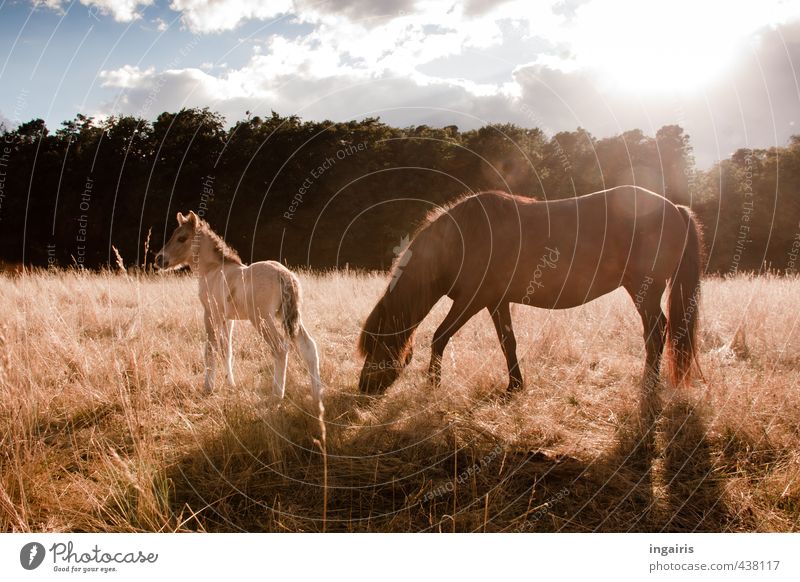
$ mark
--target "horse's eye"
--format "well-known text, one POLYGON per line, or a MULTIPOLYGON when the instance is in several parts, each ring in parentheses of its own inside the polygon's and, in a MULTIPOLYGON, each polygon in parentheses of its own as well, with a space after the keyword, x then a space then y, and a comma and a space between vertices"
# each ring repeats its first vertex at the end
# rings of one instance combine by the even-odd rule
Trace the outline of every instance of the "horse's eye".
POLYGON ((183 236, 178 237, 177 241, 180 243, 185 243, 187 239, 189 237, 185 235, 183 236))

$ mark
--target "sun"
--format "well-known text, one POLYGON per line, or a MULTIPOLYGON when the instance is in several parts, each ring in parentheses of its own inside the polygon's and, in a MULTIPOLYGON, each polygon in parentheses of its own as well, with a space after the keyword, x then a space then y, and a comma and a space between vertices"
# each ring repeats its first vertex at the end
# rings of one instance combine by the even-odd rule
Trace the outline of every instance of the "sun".
POLYGON ((573 53, 579 64, 594 70, 610 85, 621 90, 642 93, 682 93, 700 90, 732 67, 754 31, 755 25, 752 13, 736 9, 735 4, 684 0, 663 3, 621 0, 610 2, 590 2, 577 11, 573 42, 573 53))

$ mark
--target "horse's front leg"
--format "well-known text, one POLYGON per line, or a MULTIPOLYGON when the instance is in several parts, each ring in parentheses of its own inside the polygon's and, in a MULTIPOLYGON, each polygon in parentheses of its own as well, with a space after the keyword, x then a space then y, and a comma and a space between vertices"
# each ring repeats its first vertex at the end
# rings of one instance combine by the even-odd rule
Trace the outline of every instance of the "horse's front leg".
POLYGON ((508 368, 509 376, 508 392, 520 390, 523 386, 523 378, 520 371, 516 351, 516 341, 512 325, 509 303, 503 303, 491 314, 501 346, 503 352, 505 356, 508 368))
POLYGON ((454 303, 447 315, 435 332, 433 337, 430 364, 428 372, 430 382, 433 387, 439 387, 441 379, 441 363, 444 350, 452 336, 474 315, 483 308, 474 302, 465 305, 454 303))
POLYGON ((225 319, 223 315, 215 316, 207 311, 204 319, 206 332, 205 355, 205 374, 204 387, 206 392, 210 392, 214 388, 216 367, 216 352, 219 351, 225 355, 225 366, 226 382, 228 386, 235 387, 233 372, 233 354, 232 337, 234 321, 225 319))

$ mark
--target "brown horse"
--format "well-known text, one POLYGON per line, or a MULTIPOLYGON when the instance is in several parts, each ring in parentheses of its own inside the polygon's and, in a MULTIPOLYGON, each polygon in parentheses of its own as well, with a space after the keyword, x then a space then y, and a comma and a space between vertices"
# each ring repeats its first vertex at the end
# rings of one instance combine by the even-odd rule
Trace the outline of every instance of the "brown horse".
POLYGON ((366 320, 359 341, 359 350, 366 358, 360 377, 360 391, 372 393, 385 391, 411 359, 414 331, 439 299, 446 294, 454 303, 434 334, 429 374, 434 387, 440 382, 442 354, 450 338, 481 309, 489 309, 509 369, 509 392, 523 387, 523 379, 520 373, 509 305, 514 302, 553 310, 578 306, 624 286, 643 321, 646 356, 644 381, 656 382, 666 341, 670 380, 677 385, 687 382, 694 366, 702 263, 702 243, 699 225, 690 210, 648 190, 633 186, 621 186, 575 198, 552 201, 538 201, 501 192, 485 192, 469 196, 430 216, 396 264, 389 286, 366 320), (668 287, 667 316, 661 309, 661 297, 668 287))

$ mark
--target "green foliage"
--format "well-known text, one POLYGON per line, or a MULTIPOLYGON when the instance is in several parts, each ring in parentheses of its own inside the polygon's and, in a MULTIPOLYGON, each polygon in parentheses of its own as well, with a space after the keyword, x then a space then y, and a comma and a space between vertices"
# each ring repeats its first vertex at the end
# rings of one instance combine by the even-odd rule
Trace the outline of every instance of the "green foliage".
POLYGON ((51 134, 43 121, 37 118, 3 134, 5 172, 0 210, 3 259, 45 265, 52 262, 97 267, 113 263, 112 243, 129 263, 142 263, 145 237, 152 227, 151 252, 171 229, 176 211, 197 210, 249 261, 270 258, 318 268, 343 267, 388 268, 402 239, 412 234, 429 211, 466 193, 496 188, 546 200, 570 197, 630 182, 661 192, 676 203, 691 205, 704 223, 709 250, 709 270, 721 272, 787 267, 799 231, 800 138, 794 137, 785 148, 737 152, 708 171, 695 170, 689 136, 677 125, 663 126, 653 138, 636 129, 600 141, 581 128, 547 137, 540 129, 498 123, 462 133, 456 126, 392 128, 375 118, 342 122, 302 120, 296 116, 250 115, 227 128, 225 119, 209 109, 186 109, 162 113, 154 122, 129 116, 112 117, 101 121, 79 114, 51 134))

